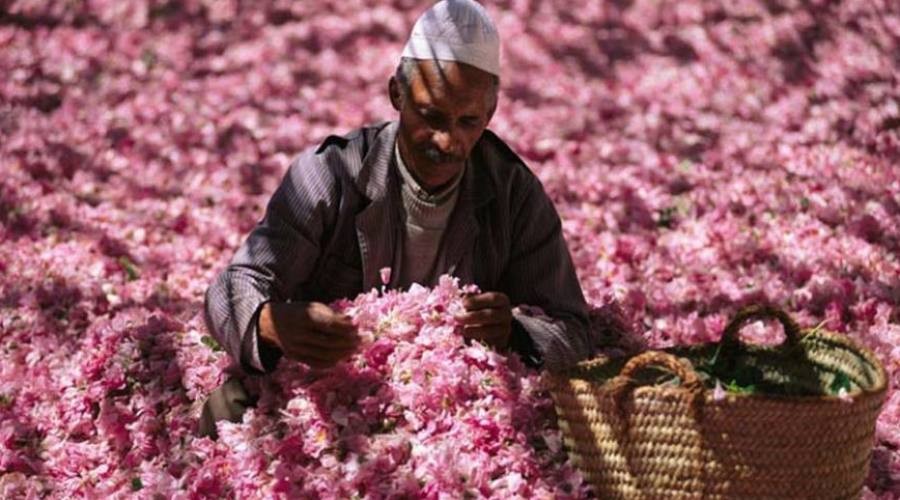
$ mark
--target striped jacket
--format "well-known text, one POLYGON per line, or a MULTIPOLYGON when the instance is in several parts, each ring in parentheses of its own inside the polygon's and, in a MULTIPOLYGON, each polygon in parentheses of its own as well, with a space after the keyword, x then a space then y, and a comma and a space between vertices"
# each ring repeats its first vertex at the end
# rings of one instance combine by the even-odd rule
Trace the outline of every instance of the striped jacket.
MULTIPOLYGON (((268 301, 311 300, 327 302, 340 297, 350 297, 380 285, 379 269, 394 265, 397 245, 402 245, 403 220, 399 173, 392 157, 398 126, 394 121, 354 131, 344 137, 332 136, 297 156, 269 202, 264 217, 250 233, 225 270, 219 274, 207 291, 205 306, 207 326, 217 340, 243 368, 252 371, 271 371, 277 359, 258 343, 256 320, 261 306, 268 301)), ((438 269, 460 278, 461 283, 476 283, 482 290, 506 293, 513 305, 540 306, 546 316, 514 312, 514 330, 524 331, 547 369, 564 368, 588 356, 591 349, 586 304, 561 232, 560 218, 536 177, 495 134, 486 130, 471 152, 469 167, 465 171, 456 208, 450 219, 437 258, 438 269)))

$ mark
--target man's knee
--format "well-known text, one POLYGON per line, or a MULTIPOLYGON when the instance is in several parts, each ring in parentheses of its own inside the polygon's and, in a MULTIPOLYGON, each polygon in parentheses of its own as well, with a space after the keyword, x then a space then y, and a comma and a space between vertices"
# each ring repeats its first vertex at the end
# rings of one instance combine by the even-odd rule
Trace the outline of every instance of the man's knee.
POLYGON ((248 395, 238 378, 231 378, 212 392, 204 404, 199 422, 199 436, 217 438, 216 422, 224 420, 236 423, 241 422, 246 409, 254 403, 248 395))

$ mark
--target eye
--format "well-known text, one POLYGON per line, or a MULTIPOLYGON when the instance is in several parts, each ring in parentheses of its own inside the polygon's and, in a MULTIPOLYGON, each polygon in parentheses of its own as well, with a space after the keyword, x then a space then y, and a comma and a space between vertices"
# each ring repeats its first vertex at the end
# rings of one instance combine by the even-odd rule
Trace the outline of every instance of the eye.
POLYGON ((441 126, 445 122, 444 118, 442 114, 430 108, 420 108, 419 111, 420 116, 432 127, 437 127, 441 126))
POLYGON ((460 124, 465 127, 472 128, 477 127, 480 123, 480 118, 473 116, 465 116, 460 119, 460 124))

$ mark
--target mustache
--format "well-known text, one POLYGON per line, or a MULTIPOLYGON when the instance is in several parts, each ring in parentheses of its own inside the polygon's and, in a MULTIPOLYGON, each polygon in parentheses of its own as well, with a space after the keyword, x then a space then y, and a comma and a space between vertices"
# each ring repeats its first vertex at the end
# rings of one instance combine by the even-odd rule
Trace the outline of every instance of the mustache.
POLYGON ((421 150, 422 154, 430 161, 436 164, 459 163, 464 162, 465 158, 459 155, 450 154, 444 153, 434 147, 428 146, 421 150))

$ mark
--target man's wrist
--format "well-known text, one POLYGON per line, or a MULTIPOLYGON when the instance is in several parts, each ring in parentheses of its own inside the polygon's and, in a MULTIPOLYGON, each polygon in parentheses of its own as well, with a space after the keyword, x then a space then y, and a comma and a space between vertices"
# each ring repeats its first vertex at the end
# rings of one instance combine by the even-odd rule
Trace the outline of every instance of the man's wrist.
POLYGON ((277 365, 277 361, 283 354, 274 324, 271 302, 266 302, 261 306, 256 319, 256 341, 258 354, 260 362, 266 371, 271 371, 277 365))
POLYGON ((514 316, 511 321, 511 328, 508 345, 509 350, 517 353, 526 365, 535 368, 541 368, 543 365, 543 357, 529 334, 522 324, 514 316))
POLYGON ((280 350, 280 343, 275 325, 273 306, 272 302, 266 302, 260 307, 260 311, 257 317, 257 333, 260 346, 264 345, 271 348, 280 350))

